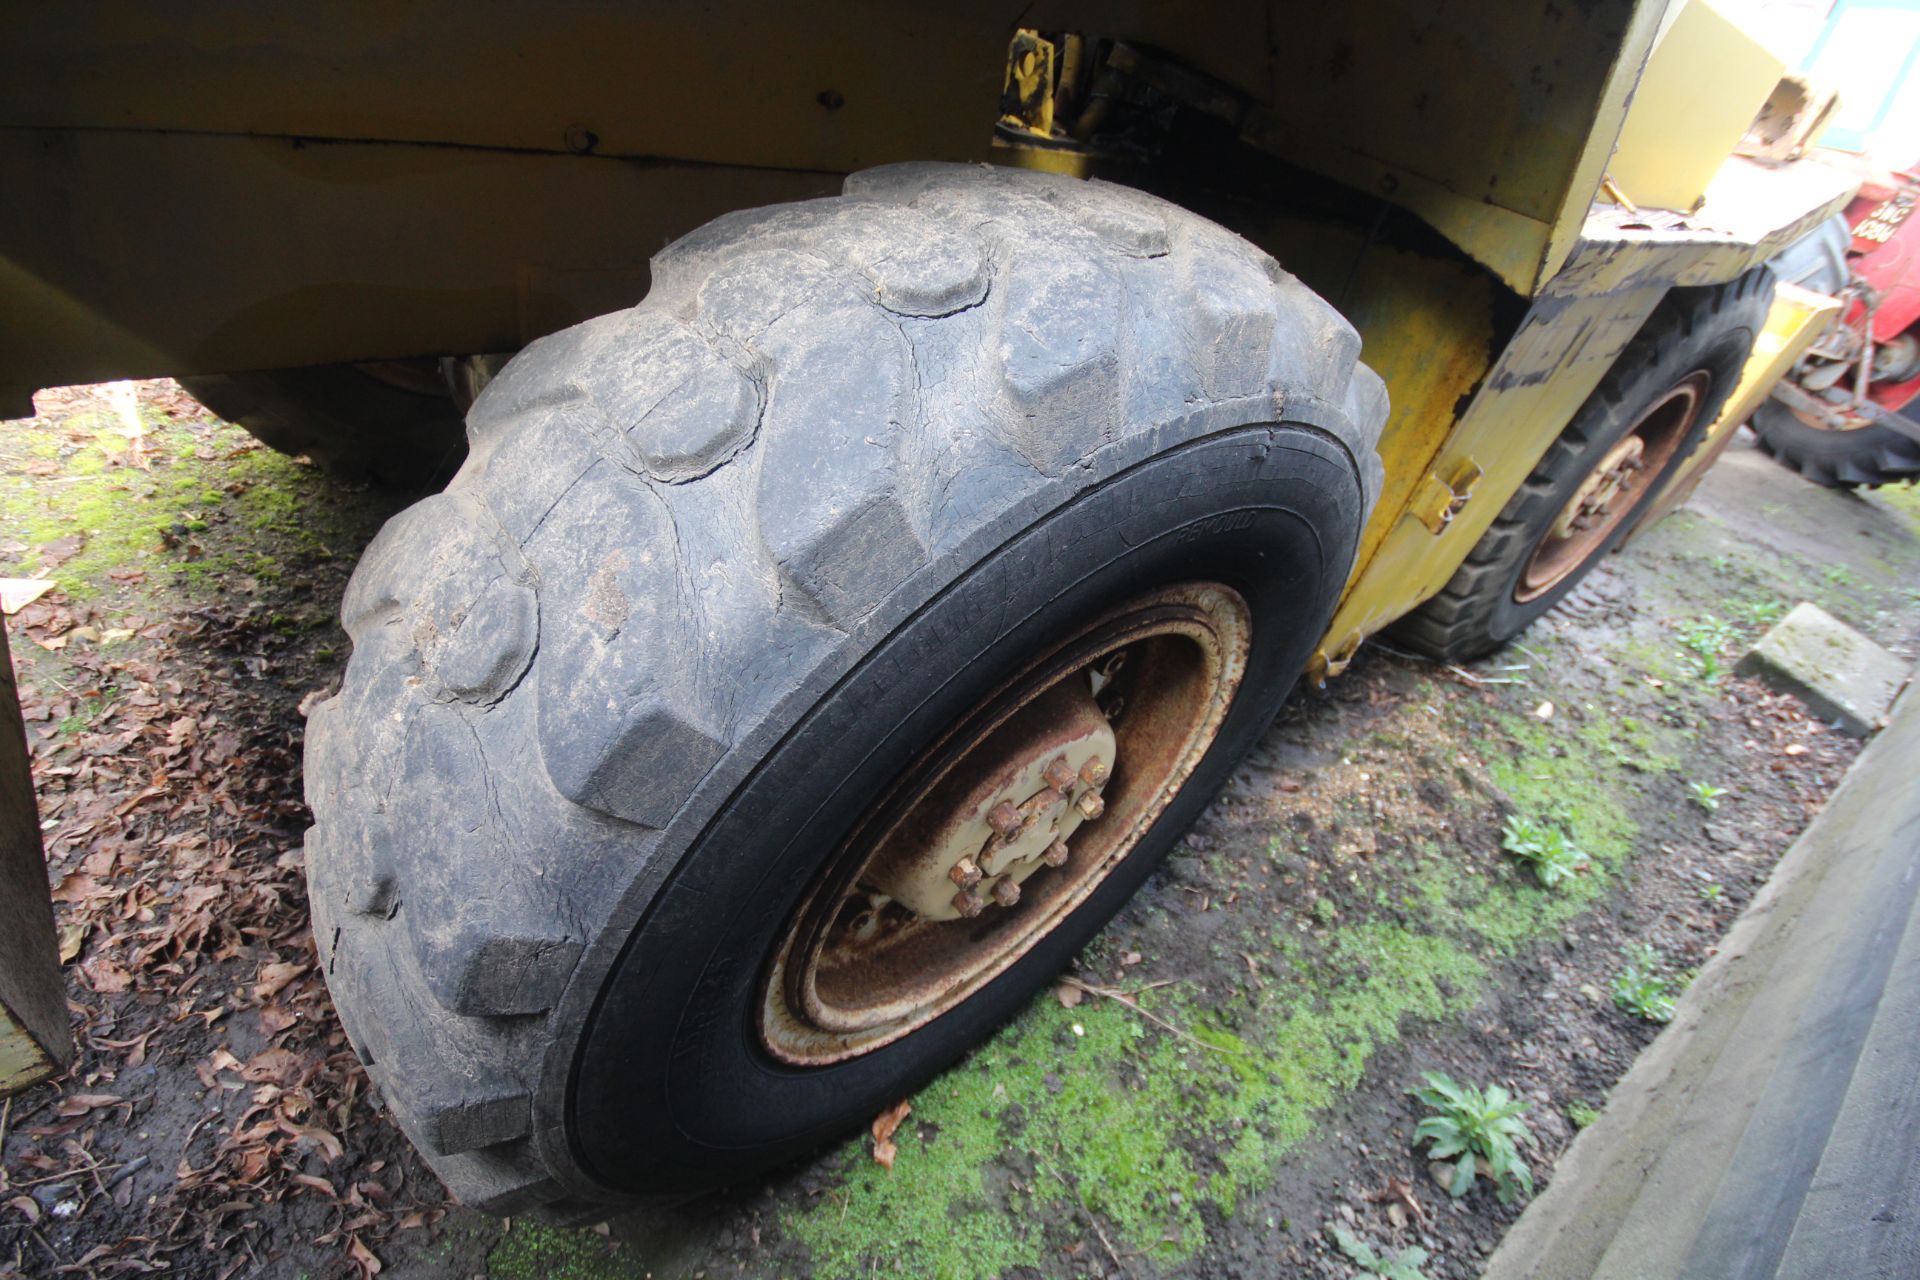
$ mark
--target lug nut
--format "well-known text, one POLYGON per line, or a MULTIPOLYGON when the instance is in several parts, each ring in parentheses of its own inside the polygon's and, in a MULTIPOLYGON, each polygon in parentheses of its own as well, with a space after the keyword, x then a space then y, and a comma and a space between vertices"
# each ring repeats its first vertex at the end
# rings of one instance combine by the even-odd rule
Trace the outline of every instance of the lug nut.
POLYGON ((1069 849, 1064 841, 1056 839, 1042 855, 1044 861, 1047 866, 1056 868, 1062 866, 1069 860, 1069 849))
POLYGON ((1081 768, 1078 775, 1081 781, 1090 787, 1099 787, 1106 781, 1108 774, 1107 766, 1097 755, 1087 761, 1081 768))
POLYGON ((1047 767, 1044 774, 1045 780, 1054 790, 1064 792, 1070 788, 1074 780, 1075 774, 1065 757, 1061 756, 1054 759, 1047 767))
POLYGON ((1010 878, 1003 878, 993 886, 992 893, 994 900, 1003 907, 1011 907, 1019 901, 1021 894, 1019 885, 1010 878))
POLYGON ((1009 838, 1019 831, 1021 826, 1021 816, 1017 808, 1009 802, 1003 800, 997 804, 988 812, 987 820, 992 829, 1003 838, 1009 838))
POLYGON ((1042 812, 1051 809, 1065 801, 1066 797, 1062 792, 1049 787, 1036 794, 1034 798, 1034 809, 1036 813, 1042 812))
POLYGON ((962 857, 949 870, 949 878, 962 890, 972 890, 982 879, 982 872, 978 865, 970 858, 962 857))
POLYGON ((973 918, 979 916, 984 909, 985 903, 977 894, 970 890, 964 890, 953 896, 952 904, 964 918, 973 918))
POLYGON ((1076 802, 1076 806, 1086 819, 1091 820, 1100 817, 1105 808, 1103 799, 1098 792, 1089 791, 1082 794, 1076 802))

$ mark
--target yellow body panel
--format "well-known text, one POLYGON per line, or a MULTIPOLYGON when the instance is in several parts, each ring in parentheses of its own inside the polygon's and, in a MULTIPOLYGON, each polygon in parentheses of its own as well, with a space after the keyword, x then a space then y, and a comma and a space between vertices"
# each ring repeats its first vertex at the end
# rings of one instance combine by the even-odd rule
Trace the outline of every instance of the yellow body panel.
MULTIPOLYGON (((1129 83, 1181 101, 1300 182, 1342 192, 1325 217, 1267 212, 1238 225, 1353 320, 1394 406, 1381 446, 1387 480, 1319 665, 1333 670, 1356 643, 1438 591, 1669 288, 1733 280, 1844 203, 1853 179, 1810 165, 1723 164, 1697 214, 1649 216, 1594 202, 1666 15, 1660 0, 1553 4, 1200 0, 1184 6, 1051 0, 1028 6, 771 5, 762 0, 611 6, 577 0, 504 12, 486 24, 448 6, 353 3, 322 15, 284 1, 203 3, 163 12, 125 0, 83 0, 41 14, 0 51, 0 164, 33 198, 0 203, 0 301, 11 339, 0 347, 0 395, 60 381, 507 349, 645 294, 652 252, 724 211, 833 192, 845 170, 898 159, 993 159, 1085 175, 1109 170, 1072 148, 993 145, 1016 24, 1042 32, 1120 42, 1129 83), (1412 213, 1434 235, 1377 238, 1390 205, 1412 213)), ((1683 11, 1669 28, 1655 81, 1677 76, 1711 98, 1743 99, 1757 74, 1751 58, 1709 58, 1683 11)), ((1646 189, 1698 182, 1698 139, 1645 157, 1646 189)))
POLYGON ((1785 63, 1705 0, 1686 0, 1676 5, 1648 60, 1607 170, 1616 185, 1635 205, 1690 211, 1705 197, 1708 185, 1747 131, 1786 70, 1785 63))

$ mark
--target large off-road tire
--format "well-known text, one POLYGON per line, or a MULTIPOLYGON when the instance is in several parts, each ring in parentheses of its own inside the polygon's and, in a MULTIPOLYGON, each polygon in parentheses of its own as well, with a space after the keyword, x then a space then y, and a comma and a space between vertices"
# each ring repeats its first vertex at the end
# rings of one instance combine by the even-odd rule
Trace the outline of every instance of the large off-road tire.
POLYGON ((1440 593, 1397 624, 1392 633, 1400 642, 1428 655, 1457 662, 1496 650, 1551 610, 1632 531, 1664 484, 1691 457, 1735 387, 1771 304, 1774 278, 1762 267, 1722 286, 1674 290, 1636 335, 1440 593), (1597 495, 1608 496, 1600 510, 1579 514, 1581 503, 1597 495), (1625 465, 1612 482, 1604 475, 1625 465))
MULTIPOLYGON (((391 1109, 459 1199, 506 1213, 544 1204, 571 1215, 626 1198, 719 1185, 857 1127, 949 1063, 1046 983, 1137 886, 1272 717, 1329 617, 1378 486, 1384 387, 1358 360, 1358 336, 1332 309, 1245 241, 1168 203, 1116 186, 982 167, 910 164, 854 175, 842 197, 728 215, 661 252, 646 302, 541 340, 515 359, 472 408, 470 457, 449 488, 394 518, 365 554, 342 608, 355 648, 342 691, 313 712, 307 758, 309 878, 316 940, 344 1025, 391 1109), (1237 611, 1241 661, 1189 777, 1127 831, 1131 846, 1056 925, 934 1017, 885 1042, 769 1045, 776 945, 876 799, 1024 680, 1123 609, 1237 611)), ((1124 793, 1129 762, 1123 751, 1107 794, 1124 793)))
MULTIPOLYGON (((1756 410, 1750 422, 1764 450, 1817 485, 1834 488, 1867 488, 1920 479, 1920 439, 1877 421, 1849 430, 1827 429, 1807 424, 1780 400, 1769 399, 1756 410)), ((1912 404, 1904 412, 1910 420, 1920 416, 1912 404)), ((1870 410, 1875 416, 1892 414, 1876 406, 1870 410)))
POLYGON ((309 460, 342 478, 372 480, 397 487, 436 488, 454 474, 466 454, 466 436, 462 416, 451 395, 436 386, 439 362, 422 360, 371 365, 341 364, 229 374, 186 376, 178 379, 188 392, 219 417, 239 426, 273 450, 309 460))

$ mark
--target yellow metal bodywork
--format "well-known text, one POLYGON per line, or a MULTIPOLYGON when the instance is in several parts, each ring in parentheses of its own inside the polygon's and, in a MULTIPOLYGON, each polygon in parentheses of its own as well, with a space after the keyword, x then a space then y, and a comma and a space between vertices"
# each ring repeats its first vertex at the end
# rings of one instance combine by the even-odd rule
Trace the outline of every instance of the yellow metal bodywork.
MULTIPOLYGON (((1035 42, 1032 63, 1007 63, 1016 27, 1121 42, 1136 79, 1218 120, 1238 140, 1372 207, 1400 206, 1452 245, 1377 242, 1367 216, 1268 215, 1238 226, 1353 320, 1393 402, 1380 448, 1387 478, 1341 606, 1315 663, 1332 672, 1362 639, 1437 592, 1670 288, 1733 280, 1845 202, 1852 180, 1805 162, 1768 169, 1737 159, 1721 167, 1696 215, 1633 213, 1594 201, 1667 13, 1660 0, 1555 4, 1202 0, 1179 6, 1087 0, 904 8, 874 0, 819 6, 731 0, 616 6, 565 0, 480 22, 446 4, 305 7, 283 0, 159 9, 125 0, 81 0, 40 14, 0 50, 0 164, 33 198, 0 202, 0 395, 57 381, 507 349, 645 294, 650 255, 668 240, 731 210, 834 192, 844 171, 900 159, 996 160, 1085 175, 1104 172, 1085 152, 992 143, 1002 93, 1052 59, 1035 42)), ((1689 70, 1711 93, 1721 70, 1710 58, 1689 70)), ((1034 101, 1023 128, 1047 128, 1051 102, 1034 101)), ((1728 68, 1730 94, 1753 78, 1728 68)))
POLYGON ((1748 130, 1787 70, 1783 61, 1705 0, 1686 0, 1671 10, 1641 77, 1607 171, 1629 200, 1641 206, 1690 211, 1705 197, 1707 187, 1748 130))

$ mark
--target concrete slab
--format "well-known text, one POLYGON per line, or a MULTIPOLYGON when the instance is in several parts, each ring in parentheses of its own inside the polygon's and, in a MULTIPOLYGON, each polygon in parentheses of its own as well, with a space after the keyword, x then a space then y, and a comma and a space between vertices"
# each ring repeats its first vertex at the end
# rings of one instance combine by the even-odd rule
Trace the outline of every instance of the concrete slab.
POLYGON ((1852 737, 1866 737, 1882 726, 1894 700, 1911 674, 1906 663, 1816 605, 1803 601, 1767 632, 1741 660, 1740 671, 1760 677, 1776 689, 1796 695, 1823 719, 1831 720, 1852 737))

